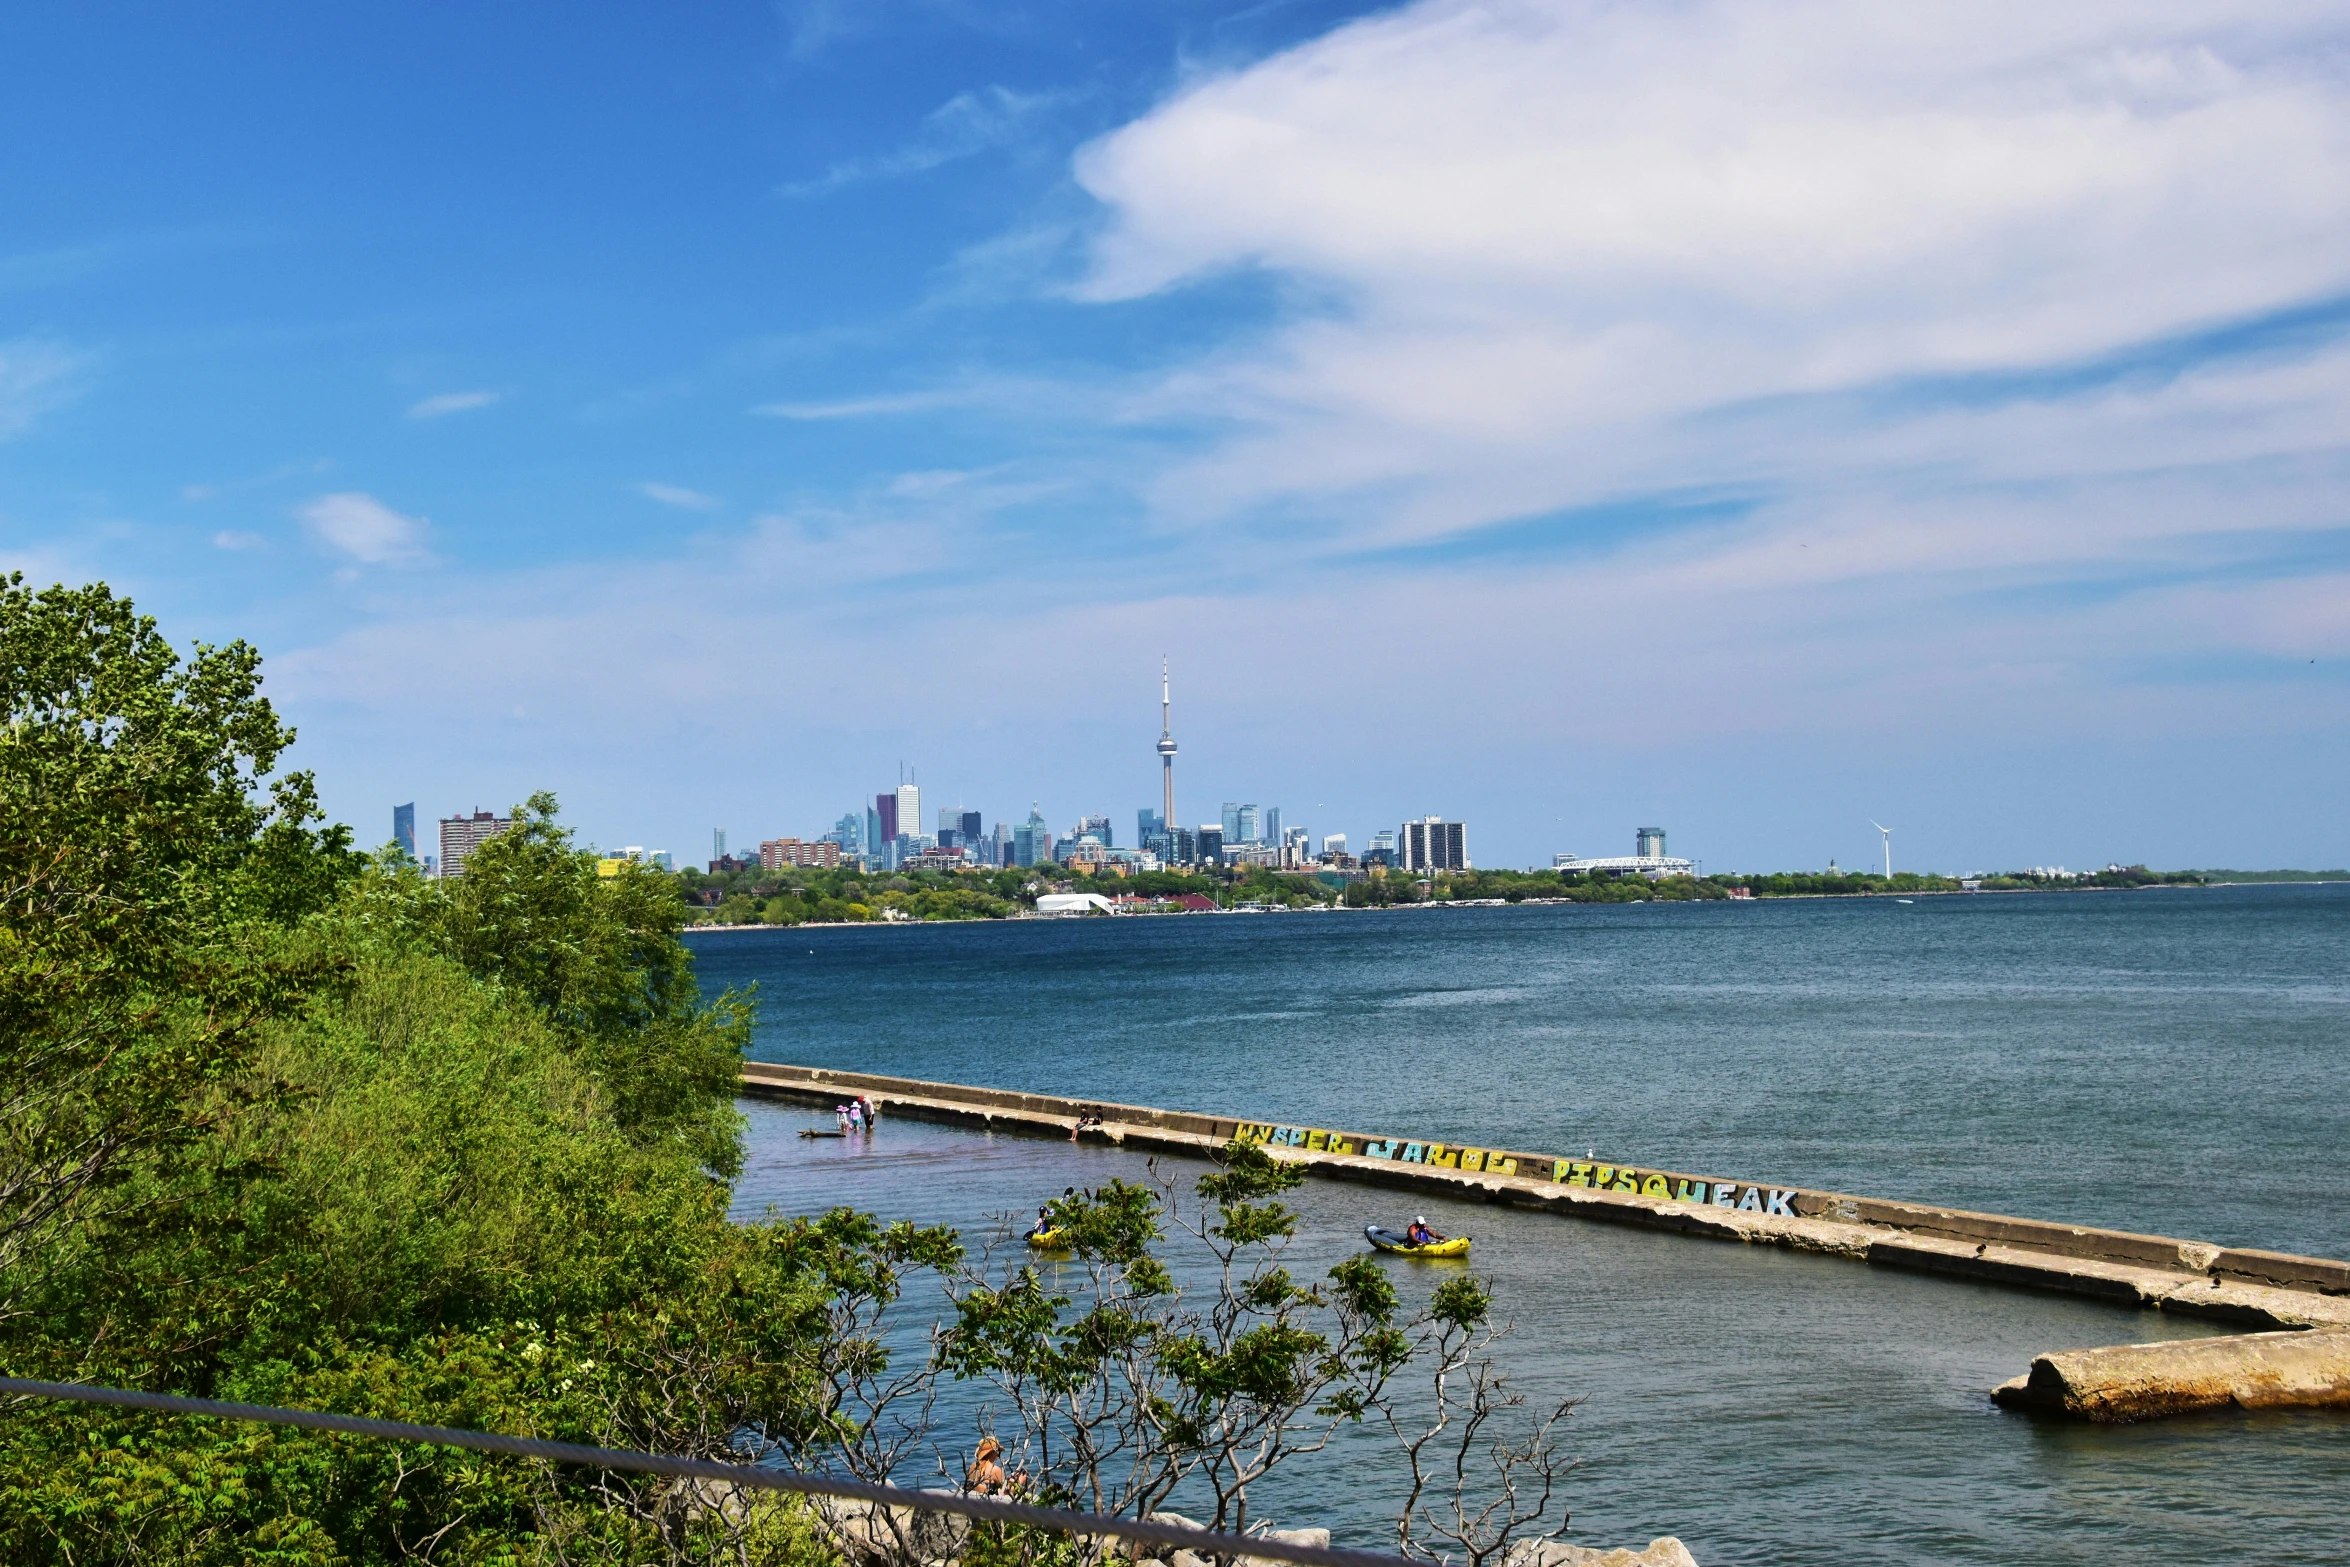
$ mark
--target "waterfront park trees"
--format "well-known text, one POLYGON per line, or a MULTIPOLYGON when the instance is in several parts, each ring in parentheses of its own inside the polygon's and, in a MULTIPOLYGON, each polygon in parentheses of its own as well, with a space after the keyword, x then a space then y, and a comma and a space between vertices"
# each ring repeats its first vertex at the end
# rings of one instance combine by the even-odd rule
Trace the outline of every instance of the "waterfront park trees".
MULTIPOLYGON (((1068 1284, 934 1229, 847 1213, 735 1223, 728 1213, 742 1130, 733 1102, 752 998, 699 996, 678 932, 688 916, 675 878, 633 864, 601 877, 540 794, 450 882, 429 880, 392 848, 365 855, 319 817, 309 777, 278 767, 294 738, 262 695, 260 657, 243 643, 180 652, 104 585, 37 591, 0 581, 0 1372, 661 1452, 869 1473, 916 1484, 968 1435, 904 1417, 962 1383, 1003 1389, 1041 1367, 1071 1405, 1142 1420, 1152 1479, 1117 1490, 1057 1412, 1007 1394, 1004 1419, 1033 1437, 1043 1495, 1145 1508, 1199 1485, 1223 1520, 1245 1519, 1250 1480, 1310 1450, 1341 1422, 1480 1433, 1510 1398, 1461 1357, 1487 1306, 1473 1289, 1405 1318, 1369 1262, 1300 1282, 1284 1270, 1286 1169, 1242 1148, 1197 1185, 1207 1217, 1134 1189, 1071 1200, 1080 1263, 1068 1284), (1159 1257, 1163 1214, 1215 1264, 1194 1277, 1159 1257), (1427 1356, 1453 1403, 1398 1400, 1402 1377, 1427 1356), (934 1343, 890 1329, 892 1313, 944 1312, 934 1343)), ((733 1506, 675 1482, 284 1429, 0 1398, 0 1559, 10 1563, 833 1562, 843 1553, 804 1506, 733 1506)), ((1422 1504, 1415 1548, 1448 1516, 1480 1560, 1528 1520, 1422 1504)), ((974 1541, 972 1557, 1068 1560, 1097 1546, 1001 1531, 974 1541)), ((1540 1421, 1511 1471, 1546 1496, 1560 1464, 1540 1421)))

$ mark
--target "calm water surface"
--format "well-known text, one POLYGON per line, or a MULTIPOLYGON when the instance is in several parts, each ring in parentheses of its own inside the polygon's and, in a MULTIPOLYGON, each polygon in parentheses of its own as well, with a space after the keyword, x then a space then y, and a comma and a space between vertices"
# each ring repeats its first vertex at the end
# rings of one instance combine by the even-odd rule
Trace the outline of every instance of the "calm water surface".
MULTIPOLYGON (((761 1058, 1580 1153, 2336 1256, 2350 1255, 2341 1162, 2350 1135, 2350 886, 1615 908, 1455 910, 710 934, 693 939, 706 987, 759 983, 761 1058)), ((2219 1332, 2187 1319, 1486 1208, 1430 1208, 1439 1229, 1468 1231, 1519 1330, 1507 1357, 1535 1394, 1576 1395, 1575 1539, 1603 1544, 1679 1533, 1703 1562, 2108 1562, 2137 1556, 2350 1562, 2350 1418, 2329 1414, 2215 1417, 2136 1428, 2077 1430, 1999 1413, 1983 1394, 2043 1349, 2219 1332)), ((802 1111, 756 1105, 741 1209, 805 1212, 841 1203, 965 1227, 1142 1164, 1125 1153, 890 1121, 870 1148, 797 1139, 802 1111)), ((1392 1455, 1370 1440, 1348 1443, 1263 1503, 1276 1518, 1327 1520, 1358 1543, 1375 1544, 1392 1488, 1392 1455)), ((1327 1267, 1396 1199, 1337 1184, 1307 1186, 1299 1261, 1327 1267)), ((1407 1292, 1427 1288, 1435 1264, 1397 1264, 1407 1292)))

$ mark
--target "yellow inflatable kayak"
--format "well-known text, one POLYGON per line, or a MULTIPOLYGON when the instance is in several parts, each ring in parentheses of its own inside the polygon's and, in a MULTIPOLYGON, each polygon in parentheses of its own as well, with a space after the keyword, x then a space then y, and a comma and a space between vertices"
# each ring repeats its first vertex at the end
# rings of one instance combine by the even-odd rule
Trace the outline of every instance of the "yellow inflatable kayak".
POLYGON ((1466 1256, 1471 1248, 1470 1237, 1458 1236, 1425 1245, 1413 1245, 1404 1234, 1366 1224, 1365 1235, 1375 1248, 1401 1255, 1426 1258, 1452 1258, 1466 1256))
POLYGON ((1063 1228, 1057 1227, 1039 1232, 1030 1232, 1026 1237, 1027 1244, 1033 1248, 1041 1250, 1056 1250, 1067 1249, 1068 1243, 1063 1228))

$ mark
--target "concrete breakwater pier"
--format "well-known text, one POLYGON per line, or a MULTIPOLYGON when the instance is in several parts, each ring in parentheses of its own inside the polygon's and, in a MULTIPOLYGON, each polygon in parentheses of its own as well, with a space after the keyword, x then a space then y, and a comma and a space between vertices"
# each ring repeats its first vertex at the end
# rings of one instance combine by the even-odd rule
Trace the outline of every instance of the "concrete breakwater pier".
POLYGON ((1082 1119, 1099 1119, 1085 1134, 1124 1147, 1202 1157, 1237 1137, 1307 1165, 1314 1175, 1727 1240, 1774 1245, 1841 1258, 2013 1286, 2066 1292, 2270 1329, 2350 1327, 2350 1263, 2183 1240, 1496 1147, 1481 1147, 811 1067, 753 1062, 743 1068, 744 1093, 826 1106, 863 1093, 886 1114, 1066 1139, 1082 1119))

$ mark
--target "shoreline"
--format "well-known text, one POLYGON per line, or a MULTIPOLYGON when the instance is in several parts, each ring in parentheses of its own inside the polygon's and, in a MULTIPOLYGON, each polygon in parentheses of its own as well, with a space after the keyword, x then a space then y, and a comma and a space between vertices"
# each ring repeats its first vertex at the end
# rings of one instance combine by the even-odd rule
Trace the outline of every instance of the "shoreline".
POLYGON ((2158 884, 2139 887, 2067 887, 1888 891, 1845 894, 1793 893, 1743 898, 1663 898, 1604 900, 1554 898, 1437 900, 1352 907, 1337 903, 1297 908, 1238 907, 1209 910, 1164 909, 1104 915, 1099 913, 1044 915, 1032 910, 1000 919, 930 919, 804 922, 795 925, 702 923, 685 925, 682 933, 865 929, 895 927, 996 926, 1036 921, 1075 922, 1084 920, 1310 913, 1370 914, 1455 909, 1668 906, 1703 904, 1759 905, 1804 902, 1838 903, 1933 898, 2027 897, 2061 893, 2134 894, 2157 892, 2193 892, 2222 888, 2350 885, 2347 881, 2312 881, 2278 882, 2217 882, 2198 885, 2158 884))

